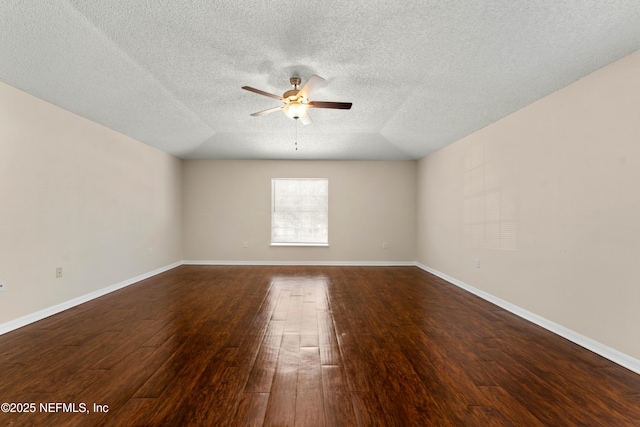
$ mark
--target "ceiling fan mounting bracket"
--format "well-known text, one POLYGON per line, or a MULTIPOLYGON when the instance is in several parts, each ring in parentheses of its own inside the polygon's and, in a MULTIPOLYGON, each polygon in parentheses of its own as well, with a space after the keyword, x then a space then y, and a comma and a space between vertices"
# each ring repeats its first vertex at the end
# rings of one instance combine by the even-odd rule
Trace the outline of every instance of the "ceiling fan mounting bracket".
POLYGON ((297 77, 291 77, 290 79, 290 83, 296 90, 300 88, 297 87, 301 84, 301 78, 297 77))

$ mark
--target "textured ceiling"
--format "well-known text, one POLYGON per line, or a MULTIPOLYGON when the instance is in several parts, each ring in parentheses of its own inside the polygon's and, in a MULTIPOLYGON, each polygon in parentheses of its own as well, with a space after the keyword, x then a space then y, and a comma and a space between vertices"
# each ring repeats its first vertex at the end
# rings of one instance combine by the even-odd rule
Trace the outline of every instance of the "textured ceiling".
POLYGON ((0 5, 0 80, 180 158, 289 159, 418 159, 513 112, 640 48, 640 0, 599 0, 563 1, 556 0, 340 1, 324 1, 102 0, 1 0, 0 5), (353 102, 351 111, 311 109, 312 125, 304 126, 278 112, 260 118, 248 114, 280 105, 279 101, 241 90, 244 84, 279 95, 290 88, 289 77, 298 76, 305 80, 314 73, 326 78, 326 85, 314 93, 311 100, 353 102))

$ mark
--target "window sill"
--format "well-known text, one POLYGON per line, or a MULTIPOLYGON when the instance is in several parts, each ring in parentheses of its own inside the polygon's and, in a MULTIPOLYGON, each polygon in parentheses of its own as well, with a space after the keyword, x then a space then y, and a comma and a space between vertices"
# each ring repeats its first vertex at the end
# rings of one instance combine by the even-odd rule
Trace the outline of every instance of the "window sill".
POLYGON ((271 242, 270 246, 286 246, 305 247, 329 247, 329 243, 275 243, 271 242))

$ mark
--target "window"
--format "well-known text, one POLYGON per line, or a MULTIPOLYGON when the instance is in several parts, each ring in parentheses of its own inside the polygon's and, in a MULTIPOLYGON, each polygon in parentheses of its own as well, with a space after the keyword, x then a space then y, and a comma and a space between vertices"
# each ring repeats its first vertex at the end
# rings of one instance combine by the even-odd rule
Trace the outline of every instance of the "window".
POLYGON ((328 179, 272 179, 272 202, 271 245, 328 246, 328 179))

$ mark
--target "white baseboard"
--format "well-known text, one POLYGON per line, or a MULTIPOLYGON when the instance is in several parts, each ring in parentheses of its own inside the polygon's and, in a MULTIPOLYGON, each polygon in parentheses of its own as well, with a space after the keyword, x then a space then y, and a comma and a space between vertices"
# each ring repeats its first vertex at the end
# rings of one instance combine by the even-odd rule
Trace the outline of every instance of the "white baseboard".
POLYGON ((485 292, 471 286, 461 281, 420 263, 415 263, 418 267, 455 285, 520 317, 544 328, 607 359, 636 373, 640 374, 640 361, 632 357, 607 346, 558 324, 485 292))
POLYGON ((110 293, 177 267, 183 264, 181 261, 165 266, 124 281, 81 296, 30 314, 2 324, 0 324, 0 335, 1 335, 56 314, 66 310, 110 293))
POLYGON ((182 264, 189 265, 229 265, 248 266, 252 265, 259 266, 417 266, 415 261, 408 262, 402 261, 264 261, 212 260, 185 260, 182 264))

